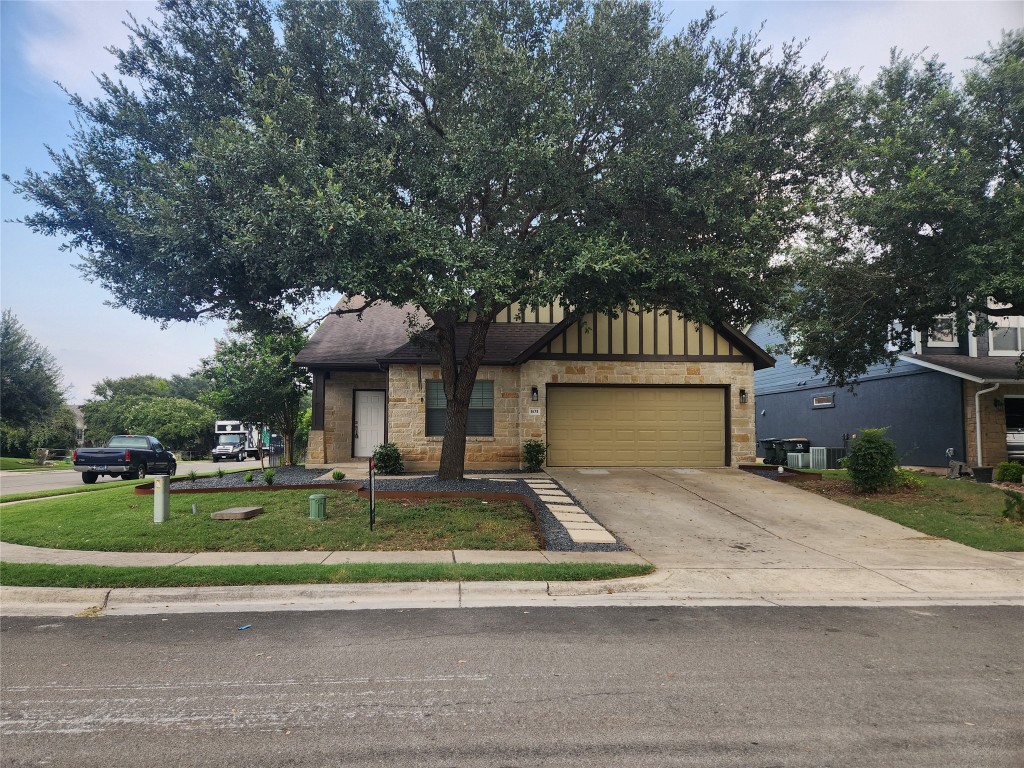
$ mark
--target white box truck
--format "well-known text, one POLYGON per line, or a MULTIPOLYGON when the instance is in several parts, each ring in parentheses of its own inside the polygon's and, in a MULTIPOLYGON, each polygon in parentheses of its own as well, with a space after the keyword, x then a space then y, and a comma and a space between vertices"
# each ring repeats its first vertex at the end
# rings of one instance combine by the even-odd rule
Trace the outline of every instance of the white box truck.
POLYGON ((212 459, 214 463, 223 460, 234 460, 240 462, 248 458, 259 459, 262 451, 261 437, 259 428, 255 425, 236 421, 224 420, 215 422, 215 444, 212 450, 212 459))

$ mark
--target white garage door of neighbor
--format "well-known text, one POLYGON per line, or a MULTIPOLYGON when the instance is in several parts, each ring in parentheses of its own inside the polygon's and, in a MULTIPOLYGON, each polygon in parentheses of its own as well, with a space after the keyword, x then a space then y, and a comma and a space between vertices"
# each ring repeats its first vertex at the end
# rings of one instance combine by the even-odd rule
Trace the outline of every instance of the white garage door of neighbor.
POLYGON ((725 466, 725 388, 660 387, 556 386, 547 389, 547 437, 549 443, 547 465, 552 466, 667 466, 694 467, 725 466))

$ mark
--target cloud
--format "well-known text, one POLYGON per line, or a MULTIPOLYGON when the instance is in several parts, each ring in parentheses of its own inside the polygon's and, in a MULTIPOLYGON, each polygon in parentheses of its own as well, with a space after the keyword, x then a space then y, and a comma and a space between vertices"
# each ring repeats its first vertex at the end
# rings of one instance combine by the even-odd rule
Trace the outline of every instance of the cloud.
MULTIPOLYGON (((742 31, 755 30, 763 20, 765 25, 761 38, 763 43, 775 45, 793 39, 807 41, 804 51, 805 62, 824 58, 827 68, 834 70, 848 68, 868 79, 874 78, 880 67, 888 63, 891 48, 896 48, 908 55, 923 53, 925 57, 937 56, 955 75, 974 66, 973 58, 999 42, 1003 31, 1024 27, 1024 0, 976 0, 972 2, 952 2, 940 0, 901 2, 862 0, 842 0, 806 2, 735 2, 725 0, 714 5, 726 14, 719 28, 726 30, 737 27, 742 31)), ((677 8, 691 13, 703 3, 670 3, 665 6, 670 10, 677 8)))
POLYGON ((816 47, 828 52, 827 65, 835 69, 848 67, 855 71, 863 66, 863 77, 872 78, 877 72, 877 67, 888 62, 890 50, 895 47, 908 55, 922 53, 927 59, 934 55, 947 66, 950 72, 958 74, 976 65, 973 58, 989 50, 989 46, 998 44, 1004 31, 1024 26, 1024 2, 866 2, 854 4, 850 12, 841 15, 827 13, 835 4, 823 3, 812 6, 821 25, 816 47))
POLYGON ((123 23, 128 20, 129 12, 141 21, 156 15, 156 3, 126 0, 69 1, 60 0, 53 2, 35 2, 23 4, 25 13, 19 42, 26 66, 44 82, 59 82, 72 92, 89 98, 100 94, 93 75, 105 72, 113 75, 116 59, 105 48, 112 46, 124 47, 130 36, 123 23))

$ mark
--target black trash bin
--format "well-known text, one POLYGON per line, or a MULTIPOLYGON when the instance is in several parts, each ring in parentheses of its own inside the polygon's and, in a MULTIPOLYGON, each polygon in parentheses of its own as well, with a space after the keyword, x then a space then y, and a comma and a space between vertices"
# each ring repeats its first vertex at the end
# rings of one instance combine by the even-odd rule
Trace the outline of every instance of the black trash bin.
POLYGON ((796 468, 809 467, 810 465, 809 457, 811 442, 806 438, 790 438, 779 440, 778 452, 780 460, 778 463, 796 468), (797 465, 789 465, 789 455, 794 453, 799 454, 808 454, 807 458, 802 459, 797 465))
POLYGON ((781 453, 781 441, 776 438, 766 438, 758 441, 761 445, 764 451, 764 464, 771 465, 777 465, 785 462, 785 455, 781 453))

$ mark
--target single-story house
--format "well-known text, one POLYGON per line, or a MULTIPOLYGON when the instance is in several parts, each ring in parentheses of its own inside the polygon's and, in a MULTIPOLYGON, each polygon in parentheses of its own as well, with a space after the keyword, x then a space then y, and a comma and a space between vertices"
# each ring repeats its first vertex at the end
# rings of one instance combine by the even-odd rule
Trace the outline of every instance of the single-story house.
MULTIPOLYGON (((548 444, 548 466, 729 466, 754 459, 754 371, 772 366, 775 360, 746 336, 728 325, 708 327, 689 322, 676 313, 626 311, 615 317, 601 312, 572 317, 556 305, 532 309, 511 305, 491 326, 470 409, 465 466, 474 469, 520 469, 523 442, 534 438, 548 444)), ((409 338, 410 319, 422 323, 425 317, 412 306, 373 305, 360 317, 350 314, 329 316, 295 360, 313 373, 313 412, 307 463, 327 466, 368 457, 381 442, 396 443, 408 469, 437 468, 445 424, 445 397, 436 353, 409 338)), ((457 353, 464 353, 463 340, 457 333, 457 353)))
MULTIPOLYGON (((854 435, 864 428, 886 427, 905 465, 941 467, 948 465, 947 449, 953 449, 953 457, 972 466, 993 466, 1011 456, 1007 445, 1024 437, 1019 431, 1024 429, 1024 380, 1018 378, 1017 364, 1024 341, 1024 324, 1021 317, 992 318, 999 326, 979 336, 967 331, 957 333, 949 323, 937 322, 937 328, 926 334, 916 334, 914 351, 901 355, 895 366, 873 365, 853 389, 831 386, 823 374, 815 374, 811 366, 795 364, 787 355, 778 354, 776 367, 755 373, 758 439, 803 437, 819 447, 844 447, 844 435, 854 435)), ((767 348, 783 342, 782 336, 766 323, 757 323, 746 331, 754 342, 767 348)))

